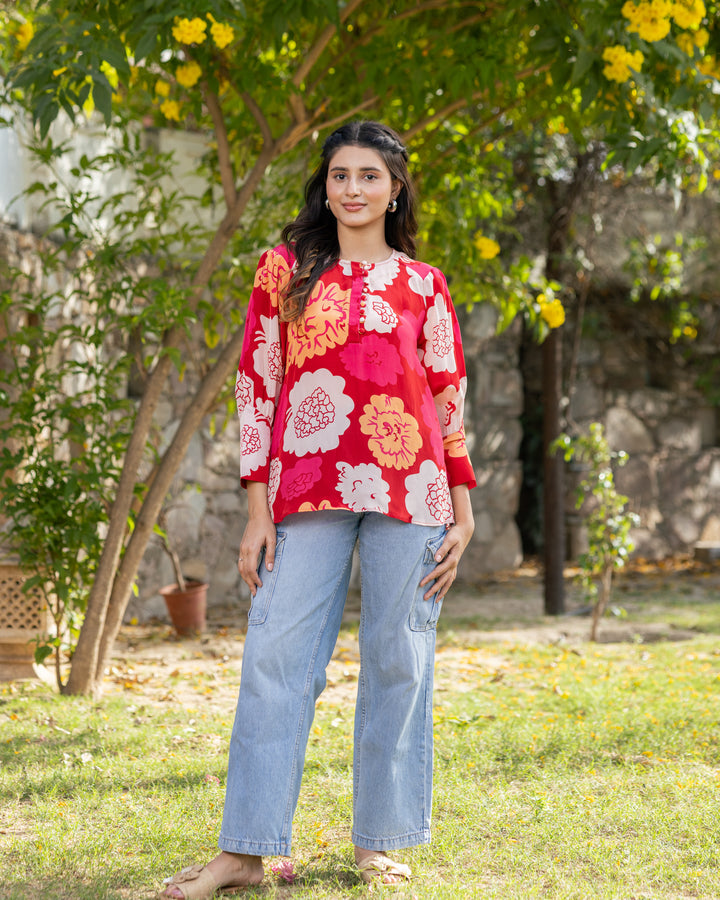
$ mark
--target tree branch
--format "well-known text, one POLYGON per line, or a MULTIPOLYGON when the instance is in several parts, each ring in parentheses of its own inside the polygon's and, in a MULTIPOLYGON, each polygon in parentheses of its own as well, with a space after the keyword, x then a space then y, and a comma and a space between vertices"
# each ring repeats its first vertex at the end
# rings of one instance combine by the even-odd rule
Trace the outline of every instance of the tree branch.
POLYGON ((242 91, 240 96, 258 125, 260 131, 266 146, 270 146, 275 142, 269 125, 262 111, 249 93, 242 91))
MULTIPOLYGON (((304 56, 302 61, 292 78, 292 83, 295 88, 299 88, 337 32, 337 25, 331 24, 324 28, 312 46, 304 56)), ((357 10, 364 0, 349 0, 340 13, 340 22, 344 22, 357 10)))
POLYGON ((207 107, 212 119, 217 143, 218 161, 226 207, 230 208, 235 204, 237 197, 235 185, 235 176, 231 160, 228 136, 224 118, 217 95, 205 85, 205 99, 207 107))

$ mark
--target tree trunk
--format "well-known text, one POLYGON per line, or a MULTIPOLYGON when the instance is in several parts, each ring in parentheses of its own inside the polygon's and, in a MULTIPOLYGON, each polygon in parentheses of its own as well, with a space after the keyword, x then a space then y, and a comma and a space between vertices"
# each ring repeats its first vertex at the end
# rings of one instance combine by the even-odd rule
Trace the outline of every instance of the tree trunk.
MULTIPOLYGON (((100 665, 100 649, 104 646, 104 656, 108 651, 107 642, 103 643, 103 635, 116 634, 125 606, 121 610, 117 621, 119 604, 114 609, 113 622, 106 633, 106 621, 127 529, 139 469, 145 453, 147 439, 152 425, 154 413, 163 391, 171 368, 171 361, 167 352, 163 352, 147 381, 124 462, 115 502, 111 510, 108 531, 95 578, 91 590, 84 620, 72 661, 71 671, 63 692, 67 694, 98 694, 100 687, 97 674, 105 667, 100 665)), ((217 265, 248 203, 274 156, 277 146, 273 145, 264 147, 238 194, 235 204, 225 215, 213 238, 193 280, 194 292, 190 302, 195 306, 217 265)), ((181 330, 176 328, 168 332, 163 342, 163 350, 179 346, 182 336, 181 330)), ((172 456, 174 467, 167 482, 168 487, 183 458, 172 456)), ((136 574, 140 556, 128 581, 128 590, 136 574)))
POLYGON ((590 637, 591 642, 596 642, 599 622, 609 602, 611 591, 613 572, 613 562, 606 562, 600 576, 600 592, 593 609, 590 637))
POLYGON ((237 366, 245 329, 239 329, 225 347, 213 367, 203 380, 198 391, 185 411, 175 434, 161 461, 135 522, 135 526, 115 577, 108 605, 106 621, 99 644, 95 678, 97 685, 101 684, 105 667, 122 622, 131 594, 132 585, 155 524, 172 481, 186 453, 189 443, 205 416, 215 403, 223 386, 237 366))
POLYGON ((564 596, 565 527, 564 514, 564 466, 562 454, 550 452, 551 445, 561 432, 562 372, 562 335, 559 329, 553 329, 544 342, 542 348, 543 375, 542 384, 543 420, 544 576, 544 610, 546 615, 562 615, 565 611, 564 596))

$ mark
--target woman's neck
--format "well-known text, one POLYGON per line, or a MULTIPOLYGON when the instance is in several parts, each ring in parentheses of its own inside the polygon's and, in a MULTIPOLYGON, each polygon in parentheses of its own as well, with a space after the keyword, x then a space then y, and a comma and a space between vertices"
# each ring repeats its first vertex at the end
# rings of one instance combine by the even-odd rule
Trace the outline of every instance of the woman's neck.
POLYGON ((346 260, 373 263, 382 262, 394 252, 384 239, 384 228, 382 235, 374 234, 364 234, 356 232, 350 232, 346 229, 338 228, 338 239, 340 250, 340 258, 346 260))

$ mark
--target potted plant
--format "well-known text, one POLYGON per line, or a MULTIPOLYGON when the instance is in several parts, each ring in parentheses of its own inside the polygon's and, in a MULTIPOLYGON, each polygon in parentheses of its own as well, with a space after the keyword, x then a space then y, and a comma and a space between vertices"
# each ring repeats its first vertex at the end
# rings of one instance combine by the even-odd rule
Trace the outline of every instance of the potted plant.
POLYGON ((206 623, 207 595, 208 582, 189 578, 183 574, 178 554, 168 541, 167 528, 157 528, 163 546, 171 561, 176 579, 175 583, 160 588, 159 593, 163 596, 172 623, 178 636, 196 635, 204 631, 206 623))

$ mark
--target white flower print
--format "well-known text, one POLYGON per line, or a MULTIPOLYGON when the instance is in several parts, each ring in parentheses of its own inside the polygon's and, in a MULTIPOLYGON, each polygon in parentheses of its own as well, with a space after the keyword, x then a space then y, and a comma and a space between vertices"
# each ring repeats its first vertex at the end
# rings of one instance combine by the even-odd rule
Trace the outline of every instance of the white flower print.
POLYGON ((314 372, 305 372, 290 391, 288 417, 283 439, 284 449, 298 456, 335 449, 339 446, 340 436, 349 426, 349 414, 354 407, 354 401, 343 392, 346 383, 343 377, 334 375, 324 367, 314 372))
POLYGON ((428 308, 425 324, 423 330, 425 341, 424 363, 425 367, 435 372, 454 372, 457 367, 454 344, 453 322, 443 295, 439 292, 435 297, 434 305, 428 308))
MULTIPOLYGON (((369 292, 381 292, 394 281, 398 274, 400 266, 399 261, 399 254, 395 250, 393 256, 384 262, 375 265, 366 273, 366 285, 369 292)), ((347 260, 341 260, 340 265, 344 274, 348 276, 352 276, 352 263, 347 260)))
POLYGON ((447 474, 430 460, 425 460, 422 464, 418 473, 405 478, 405 487, 407 492, 405 501, 406 507, 411 516, 411 521, 416 524, 450 524, 453 520, 453 512, 447 474))
POLYGON ((399 260, 394 253, 390 259, 380 264, 374 266, 367 274, 367 282, 368 292, 381 292, 391 284, 397 276, 399 271, 399 260))
POLYGON ((368 296, 365 301, 365 327, 367 331, 372 331, 380 333, 389 333, 397 326, 398 318, 390 304, 381 297, 373 296, 368 296))
POLYGON ((408 265, 407 270, 410 274, 408 285, 411 290, 416 293, 425 298, 431 297, 434 291, 434 280, 433 273, 429 272, 426 276, 422 276, 408 265))
POLYGON ((280 484, 281 473, 282 469, 282 464, 280 459, 276 457, 271 460, 270 466, 268 486, 268 503, 271 509, 272 509, 280 484))
POLYGON ((467 388, 467 377, 463 376, 459 381, 459 386, 449 385, 438 395, 434 397, 434 401, 440 426, 441 433, 443 437, 461 430, 463 422, 463 416, 464 400, 467 388))
POLYGON ((271 436, 269 423, 254 416, 251 408, 246 408, 250 413, 241 415, 241 433, 240 437, 241 447, 241 476, 246 479, 255 470, 265 465, 269 456, 270 440, 271 436))
POLYGON ((253 394, 253 383, 250 377, 242 372, 238 371, 236 381, 235 396, 239 416, 246 406, 252 402, 253 394))
POLYGON ((283 366, 278 319, 260 315, 261 326, 255 333, 256 348, 253 354, 253 360, 255 371, 262 377, 268 396, 272 398, 276 396, 283 377, 283 366))
POLYGON ((375 464, 360 464, 356 466, 352 466, 346 463, 337 463, 339 477, 336 487, 342 497, 343 503, 354 512, 373 511, 387 514, 390 502, 389 485, 382 477, 382 470, 375 464))

